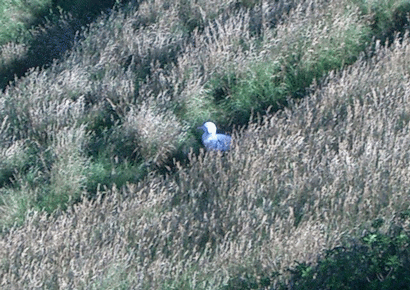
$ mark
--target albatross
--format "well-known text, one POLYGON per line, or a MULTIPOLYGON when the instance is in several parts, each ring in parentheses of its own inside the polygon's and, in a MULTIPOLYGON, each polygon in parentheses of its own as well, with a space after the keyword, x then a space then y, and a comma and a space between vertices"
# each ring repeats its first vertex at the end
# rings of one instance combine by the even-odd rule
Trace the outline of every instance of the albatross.
POLYGON ((230 147, 231 137, 227 135, 223 134, 217 134, 217 129, 214 123, 210 122, 206 122, 200 127, 198 127, 198 129, 202 129, 204 132, 202 136, 202 141, 206 149, 209 150, 225 151, 229 150, 230 147))

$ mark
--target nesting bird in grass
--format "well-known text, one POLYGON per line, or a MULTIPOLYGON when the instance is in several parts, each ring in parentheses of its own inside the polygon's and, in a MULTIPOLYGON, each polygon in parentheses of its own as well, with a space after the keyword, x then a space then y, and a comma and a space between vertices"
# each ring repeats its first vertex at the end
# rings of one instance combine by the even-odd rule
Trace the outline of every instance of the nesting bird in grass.
POLYGON ((206 149, 209 150, 225 151, 229 150, 231 141, 231 137, 227 135, 223 134, 217 134, 216 132, 217 130, 215 124, 211 122, 206 122, 200 127, 198 127, 198 129, 202 129, 204 132, 202 136, 202 141, 206 149))

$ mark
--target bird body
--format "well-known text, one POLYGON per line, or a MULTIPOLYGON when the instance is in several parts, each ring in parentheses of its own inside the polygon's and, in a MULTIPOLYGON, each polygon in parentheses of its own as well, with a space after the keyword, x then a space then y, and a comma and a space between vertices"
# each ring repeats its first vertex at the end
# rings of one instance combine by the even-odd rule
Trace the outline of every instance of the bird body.
POLYGON ((202 136, 202 141, 206 149, 209 150, 226 151, 230 149, 231 137, 227 135, 223 134, 217 134, 216 131, 216 127, 214 123, 210 122, 207 122, 197 129, 202 129, 204 132, 202 136))

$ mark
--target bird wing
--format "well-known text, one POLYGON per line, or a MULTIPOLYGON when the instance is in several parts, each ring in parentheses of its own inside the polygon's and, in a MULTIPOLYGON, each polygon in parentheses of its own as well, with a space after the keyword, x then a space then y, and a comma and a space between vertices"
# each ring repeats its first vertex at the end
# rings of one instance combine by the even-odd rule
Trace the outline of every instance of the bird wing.
POLYGON ((231 137, 227 135, 221 134, 217 134, 217 138, 216 149, 224 151, 229 150, 230 146, 231 137))

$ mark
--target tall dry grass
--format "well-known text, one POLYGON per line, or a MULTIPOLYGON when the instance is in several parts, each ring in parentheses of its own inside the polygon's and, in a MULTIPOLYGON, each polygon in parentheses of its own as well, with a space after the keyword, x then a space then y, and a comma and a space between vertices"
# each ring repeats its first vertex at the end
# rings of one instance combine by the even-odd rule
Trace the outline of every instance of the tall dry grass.
POLYGON ((1 240, 1 279, 5 289, 29 288, 144 289, 219 289, 234 279, 239 283, 251 274, 258 279, 271 277, 269 289, 275 284, 274 272, 284 273, 295 262, 314 262, 324 250, 342 244, 345 239, 360 235, 367 229, 374 218, 382 217, 389 221, 395 220, 399 212, 409 208, 409 157, 406 150, 410 141, 408 132, 410 91, 409 66, 410 41, 407 36, 402 40, 397 39, 391 47, 378 46, 376 56, 368 61, 361 60, 345 70, 328 77, 324 85, 315 89, 308 98, 282 112, 265 117, 235 134, 235 144, 228 154, 214 153, 190 154, 190 164, 187 168, 180 167, 175 175, 163 178, 152 177, 137 185, 129 184, 126 188, 108 190, 95 201, 84 201, 60 214, 52 221, 44 214, 30 213, 23 227, 11 229, 1 240))
MULTIPOLYGON (((22 188, 27 186, 36 192, 40 186, 45 196, 49 190, 48 186, 59 187, 57 179, 53 179, 50 169, 58 158, 52 155, 54 149, 53 136, 72 128, 84 127, 86 132, 82 148, 73 148, 82 159, 91 159, 91 164, 83 170, 73 168, 74 172, 83 172, 86 179, 84 187, 93 196, 99 183, 110 187, 114 182, 120 186, 129 181, 135 182, 151 168, 161 170, 166 166, 170 166, 173 158, 185 158, 190 147, 199 148, 198 138, 191 129, 211 115, 207 112, 213 104, 208 107, 189 105, 197 97, 193 95, 204 90, 205 83, 216 67, 225 62, 220 56, 226 55, 230 61, 241 60, 234 55, 244 56, 238 44, 233 50, 229 47, 243 35, 248 43, 254 38, 247 32, 253 13, 242 11, 231 3, 220 1, 211 5, 207 2, 184 4, 177 1, 168 6, 159 1, 142 3, 124 11, 115 11, 92 24, 80 38, 84 38, 63 61, 57 61, 48 69, 33 69, 23 78, 7 88, 1 96, 0 117, 4 123, 0 138, 5 151, 16 141, 29 156, 23 168, 18 164, 6 163, 1 169, 1 185, 6 187, 7 195, 21 195, 22 188), (195 9, 201 13, 195 16, 202 19, 193 31, 187 28, 186 9, 195 9), (211 52, 202 60, 197 57, 201 50, 211 52), (242 23, 239 27, 235 27, 236 23, 242 23)), ((282 1, 281 5, 270 8, 268 20, 277 19, 293 2, 282 1)), ((64 208, 68 204, 56 202, 48 207, 50 212, 60 206, 64 208)), ((20 220, 27 209, 35 205, 30 202, 21 208, 20 220)), ((68 200, 74 201, 78 199, 69 194, 61 201, 68 200)), ((199 96, 200 102, 206 102, 206 96, 199 96)), ((68 24, 70 19, 62 19, 63 24, 68 24)))
MULTIPOLYGON (((58 288, 77 289, 246 289, 252 279, 258 288, 272 288, 288 278, 287 270, 298 262, 314 263, 325 251, 362 235, 378 216, 393 222, 401 211, 409 209, 408 179, 409 65, 410 40, 407 35, 390 46, 375 45, 371 60, 360 56, 369 35, 369 20, 349 1, 242 1, 247 10, 233 2, 173 2, 151 1, 140 3, 138 9, 112 13, 107 21, 94 22, 72 53, 46 70, 35 69, 0 95, 0 222, 3 230, 0 242, 0 281, 4 289, 58 288), (199 150, 199 137, 193 128, 206 119, 214 118, 226 128, 239 115, 247 121, 253 109, 267 114, 249 120, 247 127, 233 131, 234 141, 231 151, 224 154, 199 150), (281 98, 306 92, 313 79, 356 60, 355 64, 333 73, 310 87, 311 94, 277 113, 268 115, 268 106, 281 98), (187 165, 172 159, 184 155, 187 165)), ((380 229, 387 232, 388 222, 380 229)))

